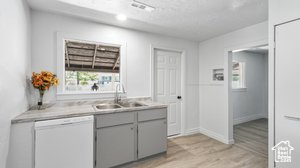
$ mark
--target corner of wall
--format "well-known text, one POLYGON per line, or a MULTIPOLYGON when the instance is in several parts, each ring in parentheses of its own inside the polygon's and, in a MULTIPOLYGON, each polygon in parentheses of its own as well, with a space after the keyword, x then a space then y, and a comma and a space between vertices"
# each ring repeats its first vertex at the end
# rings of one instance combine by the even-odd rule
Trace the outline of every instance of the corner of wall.
POLYGON ((222 135, 213 131, 200 127, 199 130, 200 133, 205 135, 209 137, 219 141, 225 144, 232 144, 234 143, 234 139, 228 139, 226 138, 222 135))

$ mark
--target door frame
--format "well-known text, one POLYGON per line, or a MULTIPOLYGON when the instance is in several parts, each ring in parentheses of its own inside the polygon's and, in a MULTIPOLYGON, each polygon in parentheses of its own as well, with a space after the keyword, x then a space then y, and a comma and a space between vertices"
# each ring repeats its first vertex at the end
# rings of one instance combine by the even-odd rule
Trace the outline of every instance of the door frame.
POLYGON ((165 50, 173 52, 177 52, 181 53, 181 95, 183 98, 181 101, 181 105, 180 118, 181 116, 180 123, 181 121, 180 126, 181 127, 180 134, 174 136, 180 136, 185 135, 185 128, 186 108, 186 87, 185 83, 186 77, 186 64, 185 66, 186 58, 186 51, 183 49, 174 48, 170 47, 163 46, 151 44, 150 47, 150 60, 151 68, 150 66, 151 82, 151 93, 150 93, 152 100, 154 100, 155 90, 155 63, 154 59, 155 55, 155 49, 165 50))
MULTIPOLYGON (((234 144, 233 129, 233 113, 232 94, 232 90, 231 85, 232 80, 230 76, 232 75, 232 69, 231 65, 232 59, 232 51, 242 49, 257 47, 261 46, 268 45, 268 39, 263 39, 265 40, 256 41, 251 43, 247 43, 235 46, 228 48, 225 49, 224 54, 224 75, 225 103, 225 112, 227 117, 226 122, 226 128, 225 135, 226 143, 229 144, 234 144)), ((268 67, 270 63, 270 62, 269 58, 268 61, 268 67)), ((272 75, 269 72, 269 76, 272 75)))

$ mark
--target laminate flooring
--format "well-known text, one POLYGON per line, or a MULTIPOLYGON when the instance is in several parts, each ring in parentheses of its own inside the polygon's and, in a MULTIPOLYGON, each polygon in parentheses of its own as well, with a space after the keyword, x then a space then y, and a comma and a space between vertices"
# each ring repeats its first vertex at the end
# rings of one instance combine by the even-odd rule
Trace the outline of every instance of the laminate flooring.
POLYGON ((267 143, 268 139, 267 119, 260 119, 234 126, 234 131, 235 145, 230 145, 224 144, 205 135, 201 134, 197 134, 169 139, 168 142, 168 150, 166 154, 142 161, 141 161, 129 167, 138 168, 267 168, 268 162, 268 155, 267 157, 268 147, 267 143))

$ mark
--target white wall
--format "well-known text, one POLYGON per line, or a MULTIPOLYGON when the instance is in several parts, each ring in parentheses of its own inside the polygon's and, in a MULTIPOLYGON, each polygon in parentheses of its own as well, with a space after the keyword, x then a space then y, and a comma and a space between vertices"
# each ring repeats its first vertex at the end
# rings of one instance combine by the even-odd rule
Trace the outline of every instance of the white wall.
POLYGON ((232 89, 233 118, 234 124, 238 124, 260 118, 267 118, 268 110, 267 97, 267 85, 268 81, 267 70, 268 66, 267 59, 267 55, 263 54, 259 54, 241 51, 242 52, 237 52, 233 53, 233 60, 240 62, 245 62, 245 81, 246 89, 232 89))
MULTIPOLYGON (((186 119, 186 130, 188 131, 198 127, 198 84, 199 80, 198 59, 198 43, 165 36, 147 33, 111 26, 101 24, 70 17, 37 11, 32 11, 32 71, 48 70, 56 73, 56 32, 73 33, 77 33, 86 36, 97 36, 102 39, 106 39, 118 41, 123 41, 127 43, 127 97, 149 97, 151 94, 150 49, 151 44, 171 48, 182 49, 186 51, 186 79, 186 91, 187 95, 185 99, 187 100, 186 119)), ((46 93, 45 101, 54 101, 56 100, 54 88, 50 92, 46 93)))
POLYGON ((8 149, 10 128, 11 119, 22 112, 26 111, 28 104, 28 95, 26 77, 30 76, 30 12, 25 0, 0 0, 0 48, 1 53, 0 70, 1 74, 0 85, 0 168, 4 168, 5 167, 8 149))
POLYGON ((216 84, 212 83, 212 69, 218 67, 224 67, 225 63, 224 59, 225 49, 232 48, 268 39, 268 22, 264 22, 259 24, 248 27, 211 39, 203 42, 199 44, 199 63, 200 79, 199 77, 200 85, 200 127, 200 131, 224 142, 227 142, 229 137, 228 128, 228 112, 226 102, 225 92, 225 88, 224 84, 216 84))
MULTIPOLYGON (((295 19, 299 19, 300 17, 300 1, 292 0, 288 1, 284 0, 269 0, 269 44, 270 48, 274 48, 274 25, 290 21, 295 19)), ((275 73, 274 72, 274 50, 270 50, 269 57, 269 111, 269 156, 273 156, 269 158, 269 168, 274 167, 274 158, 273 151, 270 149, 275 145, 274 142, 274 89, 274 75, 270 75, 275 73)))

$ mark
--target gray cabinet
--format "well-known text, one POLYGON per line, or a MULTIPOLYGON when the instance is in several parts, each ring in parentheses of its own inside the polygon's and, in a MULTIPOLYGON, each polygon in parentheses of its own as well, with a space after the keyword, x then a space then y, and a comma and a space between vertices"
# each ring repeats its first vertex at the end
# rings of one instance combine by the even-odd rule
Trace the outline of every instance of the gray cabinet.
POLYGON ((133 112, 127 112, 107 114, 97 115, 96 118, 96 134, 97 138, 96 143, 96 168, 107 168, 117 166, 137 160, 143 158, 164 152, 166 152, 167 148, 167 108, 163 108, 159 109, 144 110, 133 112))
POLYGON ((110 114, 98 115, 96 118, 96 127, 99 128, 114 126, 119 125, 130 124, 135 122, 135 113, 133 112, 125 112, 123 113, 116 113, 110 114))
POLYGON ((161 153, 166 151, 167 149, 167 124, 166 119, 161 119, 157 120, 145 121, 138 124, 138 159, 144 158, 153 155, 161 153))
POLYGON ((156 109, 140 111, 138 113, 138 159, 144 158, 153 155, 161 153, 166 151, 167 149, 167 109, 165 108, 163 109, 156 109))
POLYGON ((166 119, 167 117, 167 108, 162 108, 164 109, 154 109, 139 111, 138 114, 138 122, 148 121, 162 119, 166 119))
MULTIPOLYGON (((130 120, 128 116, 135 114, 123 115, 127 113, 125 113, 120 115, 126 118, 126 120, 118 115, 113 115, 109 114, 109 115, 98 116, 97 121, 101 120, 105 121, 103 125, 99 124, 106 127, 101 127, 97 129, 96 153, 96 168, 107 168, 127 163, 135 160, 136 150, 136 143, 135 139, 136 135, 136 127, 133 122, 129 124, 130 120), (106 124, 107 120, 113 120, 114 125, 106 124)), ((97 123, 98 127, 100 125, 97 123)))

